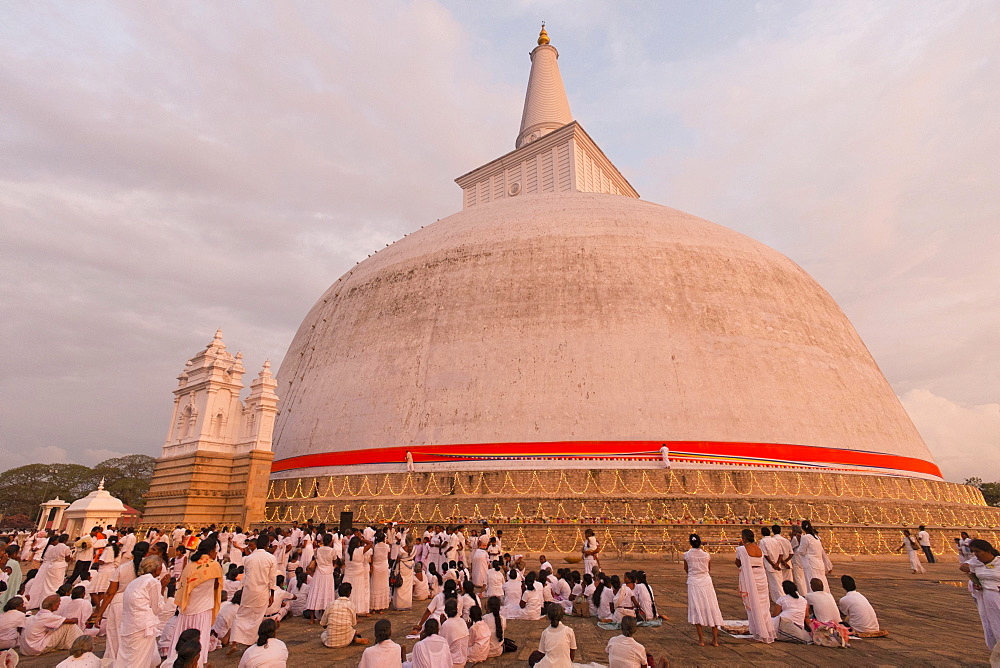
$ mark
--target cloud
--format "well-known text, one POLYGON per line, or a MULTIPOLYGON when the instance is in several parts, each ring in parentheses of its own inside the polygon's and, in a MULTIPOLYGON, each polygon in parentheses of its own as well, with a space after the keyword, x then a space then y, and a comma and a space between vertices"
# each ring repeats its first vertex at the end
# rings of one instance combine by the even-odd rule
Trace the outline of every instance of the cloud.
POLYGON ((987 482, 1000 481, 1000 404, 996 403, 972 406, 964 405, 922 389, 913 389, 901 397, 901 401, 934 455, 946 479, 960 481, 970 477, 979 477, 987 482))
POLYGON ((88 448, 83 451, 84 457, 90 461, 91 465, 99 463, 108 459, 122 457, 130 453, 116 451, 108 449, 92 449, 88 448))
MULTIPOLYGON (((459 208, 461 195, 451 179, 512 149, 537 21, 547 19, 576 116, 646 199, 692 212, 755 237, 785 253, 818 279, 844 308, 900 397, 919 389, 966 408, 993 404, 1000 396, 994 337, 1000 326, 999 218, 1000 56, 996 12, 989 3, 761 3, 617 6, 556 1, 540 17, 535 3, 443 4, 424 2, 266 5, 37 3, 8 7, 0 27, 0 310, 0 347, 5 353, 0 393, 0 447, 17 462, 56 442, 70 460, 90 463, 99 451, 159 453, 182 364, 223 328, 230 350, 243 350, 249 375, 268 357, 276 367, 301 319, 328 285, 371 251, 459 208)), ((944 411, 919 417, 929 442, 960 426, 944 411)))

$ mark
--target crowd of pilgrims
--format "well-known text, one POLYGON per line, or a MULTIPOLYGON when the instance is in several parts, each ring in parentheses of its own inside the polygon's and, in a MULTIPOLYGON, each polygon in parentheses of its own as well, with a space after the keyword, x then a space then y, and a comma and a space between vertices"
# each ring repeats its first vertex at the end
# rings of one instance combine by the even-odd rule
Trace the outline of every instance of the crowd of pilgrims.
MULTIPOLYGON (((548 620, 529 665, 571 667, 577 650, 574 630, 561 622, 568 615, 589 617, 622 630, 606 646, 611 668, 661 665, 633 637, 637 626, 661 624, 654 594, 643 570, 610 576, 600 566, 601 545, 589 528, 580 550, 583 570, 553 567, 542 554, 535 564, 504 550, 502 531, 493 531, 486 522, 469 532, 463 527, 428 526, 425 531, 394 523, 345 531, 311 523, 245 533, 241 528, 148 530, 140 541, 135 529, 96 528, 74 541, 48 530, 0 538, 0 651, 14 648, 23 657, 66 648, 72 653, 60 666, 76 668, 107 667, 204 666, 213 650, 241 651, 240 668, 286 666, 289 651, 276 634, 286 616, 305 617, 328 648, 368 644, 359 667, 451 668, 482 662, 518 648, 506 634, 508 620, 548 620), (378 619, 372 640, 357 633, 358 618, 393 610, 412 610, 415 600, 427 608, 412 632, 415 641, 409 653, 393 640, 390 620, 378 619), (106 637, 102 659, 92 653, 94 635, 106 637), (41 565, 22 574, 20 563, 41 565)), ((826 577, 833 570, 816 530, 805 520, 785 537, 780 526, 743 531, 734 554, 750 637, 761 642, 780 640, 807 642, 818 627, 865 635, 882 635, 875 612, 849 575, 842 576, 843 598, 835 600, 826 577)), ((991 648, 1000 640, 1000 555, 985 541, 964 536, 956 545, 991 648)), ((694 625, 701 645, 708 629, 714 646, 724 622, 710 572, 711 558, 697 534, 689 535, 690 548, 683 556, 687 578, 688 622, 694 625)))

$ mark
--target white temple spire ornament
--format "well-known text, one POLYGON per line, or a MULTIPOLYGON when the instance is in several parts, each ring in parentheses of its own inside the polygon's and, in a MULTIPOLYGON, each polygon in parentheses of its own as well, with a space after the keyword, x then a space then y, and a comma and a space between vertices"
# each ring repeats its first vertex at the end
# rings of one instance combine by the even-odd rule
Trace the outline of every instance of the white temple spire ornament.
POLYGON ((558 52, 551 44, 543 23, 538 39, 538 46, 530 53, 531 67, 519 133, 516 142, 516 149, 535 140, 572 122, 573 118, 557 62, 558 52))

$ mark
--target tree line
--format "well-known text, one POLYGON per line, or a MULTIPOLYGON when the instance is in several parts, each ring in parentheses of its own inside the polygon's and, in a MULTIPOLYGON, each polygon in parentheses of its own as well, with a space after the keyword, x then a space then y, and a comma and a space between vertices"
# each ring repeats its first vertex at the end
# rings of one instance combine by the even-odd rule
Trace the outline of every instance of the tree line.
POLYGON ((56 497, 71 502, 96 490, 103 477, 106 490, 126 504, 142 512, 145 504, 144 494, 148 491, 156 459, 146 455, 136 454, 105 460, 92 467, 76 464, 31 464, 10 469, 0 473, 0 526, 19 528, 23 525, 32 526, 37 517, 40 504, 56 497))

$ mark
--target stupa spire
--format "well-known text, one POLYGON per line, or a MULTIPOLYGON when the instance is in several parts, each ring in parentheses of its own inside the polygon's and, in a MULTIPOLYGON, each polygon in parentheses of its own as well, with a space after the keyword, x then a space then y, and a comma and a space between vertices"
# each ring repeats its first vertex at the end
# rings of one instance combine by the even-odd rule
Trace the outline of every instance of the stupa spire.
POLYGON ((519 132, 515 147, 519 148, 571 122, 573 118, 557 62, 558 52, 551 44, 543 22, 538 39, 538 46, 530 53, 531 67, 519 132))

